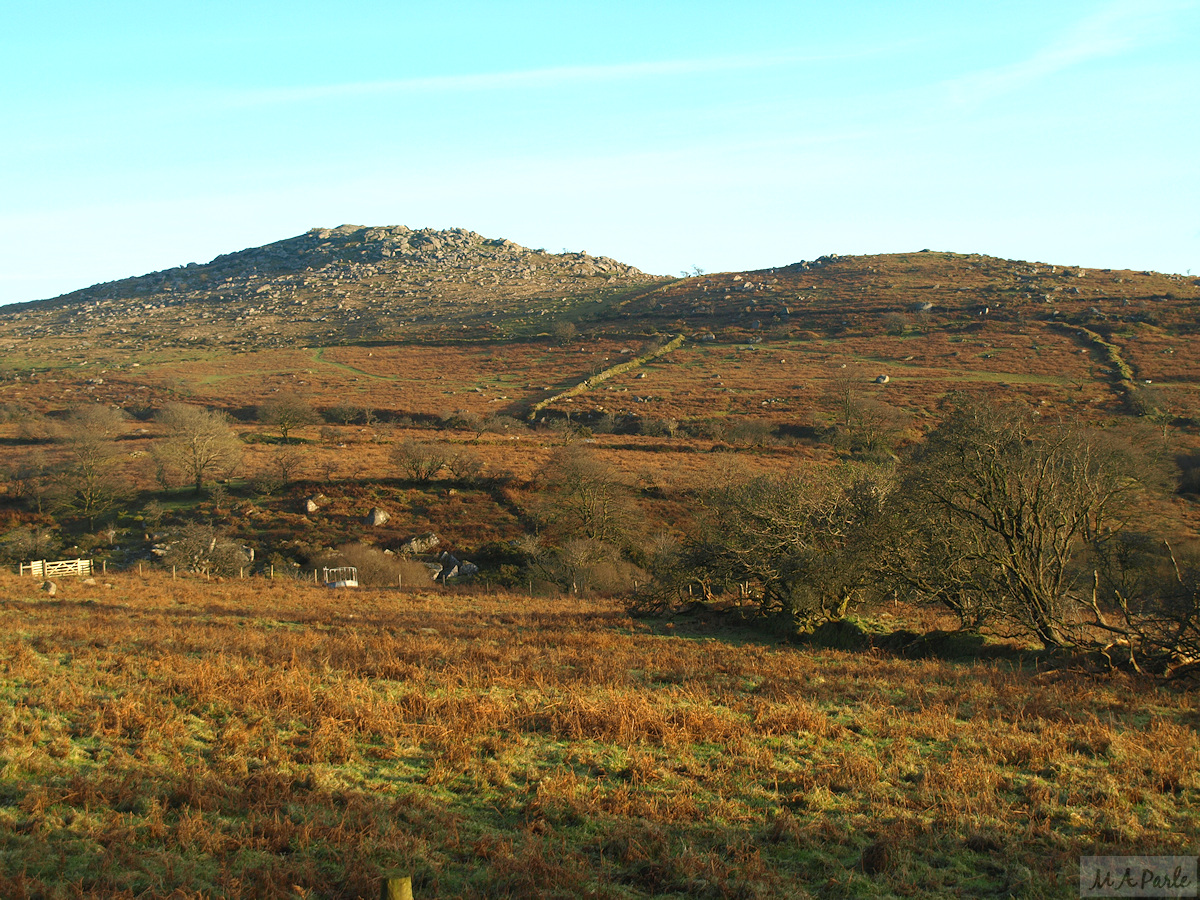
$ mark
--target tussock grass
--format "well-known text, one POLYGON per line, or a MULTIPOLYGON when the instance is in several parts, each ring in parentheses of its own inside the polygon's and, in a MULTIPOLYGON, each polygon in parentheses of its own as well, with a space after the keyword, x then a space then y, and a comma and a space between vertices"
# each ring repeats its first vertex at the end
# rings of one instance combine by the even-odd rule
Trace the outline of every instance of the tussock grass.
POLYGON ((1025 671, 1006 664, 909 660, 721 639, 663 636, 607 601, 377 591, 337 592, 281 581, 202 582, 124 575, 95 586, 68 583, 50 600, 29 581, 0 575, 0 734, 0 897, 374 897, 380 875, 397 869, 414 875, 417 896, 699 897, 1072 895, 1080 853, 1193 853, 1197 837, 1200 746, 1196 698, 1125 677, 1025 671))

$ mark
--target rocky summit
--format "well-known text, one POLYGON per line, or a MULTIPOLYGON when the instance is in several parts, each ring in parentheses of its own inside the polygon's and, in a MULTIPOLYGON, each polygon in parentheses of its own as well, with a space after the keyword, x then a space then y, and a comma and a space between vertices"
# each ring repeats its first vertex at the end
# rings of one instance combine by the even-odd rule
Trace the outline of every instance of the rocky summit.
POLYGON ((247 348, 283 346, 296 342, 329 343, 364 340, 403 340, 409 337, 505 337, 500 321, 535 328, 577 303, 602 301, 664 281, 613 259, 580 252, 553 254, 461 229, 440 230, 344 225, 333 229, 317 228, 290 239, 219 256, 206 264, 192 264, 93 286, 49 300, 15 306, 5 311, 21 337, 87 337, 99 345, 146 344, 165 346, 219 345, 247 348))

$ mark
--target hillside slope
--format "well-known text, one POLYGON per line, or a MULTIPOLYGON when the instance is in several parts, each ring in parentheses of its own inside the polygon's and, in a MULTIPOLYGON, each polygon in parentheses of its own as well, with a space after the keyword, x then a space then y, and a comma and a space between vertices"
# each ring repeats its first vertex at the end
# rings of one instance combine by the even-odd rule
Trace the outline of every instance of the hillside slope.
POLYGON ((1167 274, 1093 269, 930 251, 855 257, 827 256, 775 268, 673 279, 652 276, 612 259, 579 253, 552 254, 466 231, 340 226, 217 257, 214 261, 91 287, 60 297, 0 310, 0 351, 4 357, 0 396, 48 409, 86 397, 126 405, 188 398, 233 409, 254 405, 279 390, 292 390, 325 407, 347 400, 400 415, 442 415, 448 410, 521 415, 533 409, 582 417, 624 416, 668 420, 740 416, 787 424, 829 417, 838 383, 850 376, 862 394, 923 416, 950 390, 1001 392, 1062 414, 1086 416, 1158 409, 1187 418, 1200 377, 1200 280, 1167 274), (623 364, 670 334, 686 338, 682 349, 636 370, 623 364), (615 366, 620 374, 594 380, 615 366))

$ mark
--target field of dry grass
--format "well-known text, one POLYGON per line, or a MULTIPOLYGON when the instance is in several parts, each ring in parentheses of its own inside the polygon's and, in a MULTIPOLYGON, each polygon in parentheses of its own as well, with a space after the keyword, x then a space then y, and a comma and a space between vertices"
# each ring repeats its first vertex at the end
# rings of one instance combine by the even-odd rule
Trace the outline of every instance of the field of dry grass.
POLYGON ((703 897, 1074 896, 1081 853, 1194 853, 1200 833, 1200 706, 1194 693, 1177 693, 1121 675, 1098 678, 1006 654, 984 661, 905 658, 798 647, 704 619, 633 620, 618 602, 445 592, 326 591, 285 580, 190 580, 126 573, 87 584, 63 581, 52 599, 33 580, 0 574, 0 882, 3 897, 373 897, 384 873, 412 874, 417 897, 703 897))

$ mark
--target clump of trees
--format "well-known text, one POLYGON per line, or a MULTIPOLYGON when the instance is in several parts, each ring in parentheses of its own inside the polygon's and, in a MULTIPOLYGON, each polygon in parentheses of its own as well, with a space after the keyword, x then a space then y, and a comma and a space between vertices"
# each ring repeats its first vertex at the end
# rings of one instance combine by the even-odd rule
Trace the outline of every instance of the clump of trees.
POLYGON ((865 561, 871 525, 877 517, 880 500, 887 490, 886 476, 855 465, 826 470, 813 469, 727 482, 702 495, 703 510, 697 526, 677 555, 673 589, 696 587, 704 597, 752 591, 765 612, 785 614, 803 625, 845 615, 867 584, 871 572, 865 561))
POLYGON ((642 599, 658 605, 685 600, 696 593, 749 595, 765 612, 786 614, 801 627, 839 618, 868 600, 899 595, 952 609, 967 629, 990 625, 1037 639, 1044 647, 1117 653, 1133 665, 1167 673, 1200 669, 1200 563, 1178 557, 1168 543, 1136 525, 1132 514, 1142 496, 1156 488, 1153 465, 1111 437, 1058 423, 1041 422, 1027 411, 955 397, 940 425, 893 466, 852 465, 732 481, 707 492, 698 524, 642 599))
POLYGON ((165 540, 165 545, 157 553, 163 565, 179 570, 207 575, 236 576, 243 573, 244 569, 251 564, 251 557, 247 549, 210 524, 188 523, 171 533, 165 540))

